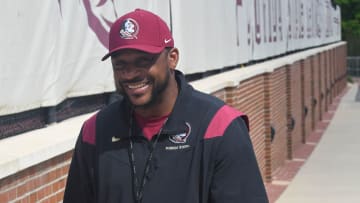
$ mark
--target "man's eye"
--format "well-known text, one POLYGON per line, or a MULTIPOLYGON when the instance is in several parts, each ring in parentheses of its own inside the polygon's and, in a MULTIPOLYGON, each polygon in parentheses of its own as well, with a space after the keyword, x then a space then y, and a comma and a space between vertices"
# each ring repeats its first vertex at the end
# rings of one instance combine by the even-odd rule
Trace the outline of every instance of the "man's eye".
POLYGON ((115 63, 113 67, 114 69, 115 70, 121 70, 125 68, 125 64, 123 63, 116 63, 116 65, 115 63))
POLYGON ((154 60, 153 58, 143 58, 141 59, 136 61, 135 64, 137 67, 144 67, 142 68, 150 67, 152 64, 153 66, 154 60))

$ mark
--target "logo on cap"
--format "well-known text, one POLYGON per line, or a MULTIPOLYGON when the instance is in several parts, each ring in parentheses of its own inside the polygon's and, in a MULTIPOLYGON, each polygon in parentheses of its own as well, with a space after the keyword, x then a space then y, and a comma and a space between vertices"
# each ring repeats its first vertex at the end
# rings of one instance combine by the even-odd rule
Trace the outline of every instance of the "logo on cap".
POLYGON ((137 35, 139 30, 139 26, 137 22, 134 19, 128 18, 122 22, 120 32, 120 37, 124 39, 137 39, 137 35))

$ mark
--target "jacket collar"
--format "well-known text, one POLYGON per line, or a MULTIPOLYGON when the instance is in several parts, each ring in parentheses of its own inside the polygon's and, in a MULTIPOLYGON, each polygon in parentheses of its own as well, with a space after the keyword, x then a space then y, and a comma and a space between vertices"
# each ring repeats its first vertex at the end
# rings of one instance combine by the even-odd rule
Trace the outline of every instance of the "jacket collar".
POLYGON ((175 70, 175 77, 178 84, 179 89, 179 93, 176 100, 174 107, 163 130, 163 134, 169 134, 169 135, 178 133, 185 132, 189 129, 188 128, 186 124, 186 118, 189 113, 188 111, 189 99, 191 96, 193 89, 193 87, 188 84, 182 72, 175 70))

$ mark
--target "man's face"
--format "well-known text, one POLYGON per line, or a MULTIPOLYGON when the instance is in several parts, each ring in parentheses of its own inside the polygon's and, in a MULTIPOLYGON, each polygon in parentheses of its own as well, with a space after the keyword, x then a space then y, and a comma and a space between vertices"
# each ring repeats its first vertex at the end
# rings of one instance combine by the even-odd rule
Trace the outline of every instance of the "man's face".
POLYGON ((143 107, 145 108, 153 105, 162 100, 164 91, 168 86, 171 71, 168 65, 167 58, 168 60, 168 52, 166 49, 159 54, 152 54, 134 50, 129 49, 118 52, 112 57, 112 63, 116 87, 118 92, 128 98, 134 107, 143 107))

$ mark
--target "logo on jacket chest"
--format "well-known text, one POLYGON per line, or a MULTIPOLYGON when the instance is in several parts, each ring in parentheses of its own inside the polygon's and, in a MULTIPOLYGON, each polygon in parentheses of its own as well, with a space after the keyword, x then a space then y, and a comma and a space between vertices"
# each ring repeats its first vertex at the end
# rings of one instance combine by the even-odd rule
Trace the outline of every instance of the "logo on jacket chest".
POLYGON ((186 123, 187 128, 186 132, 173 135, 171 135, 169 136, 169 140, 173 143, 178 144, 182 144, 186 143, 187 139, 189 136, 191 132, 191 128, 190 124, 186 122, 185 125, 186 123))

